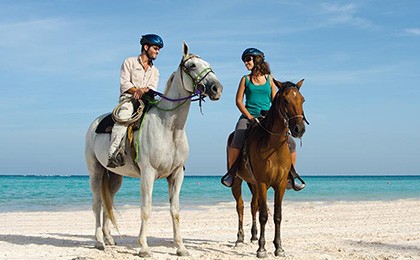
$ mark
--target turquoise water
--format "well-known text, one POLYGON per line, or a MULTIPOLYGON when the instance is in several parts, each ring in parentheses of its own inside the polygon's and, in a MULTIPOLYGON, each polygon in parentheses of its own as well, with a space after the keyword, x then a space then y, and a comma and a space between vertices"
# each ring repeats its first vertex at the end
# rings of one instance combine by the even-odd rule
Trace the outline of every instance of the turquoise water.
MULTIPOLYGON (((16 211, 59 210, 86 209, 90 210, 91 200, 91 195, 88 176, 36 176, 0 175, 0 212, 16 211)), ((420 199, 420 176, 304 176, 308 187, 299 192, 287 191, 285 197, 285 201, 343 201, 378 200, 420 199)), ((186 176, 181 191, 181 208, 192 208, 203 205, 215 205, 222 202, 230 202, 234 201, 229 188, 220 185, 220 176, 186 176)), ((115 199, 116 207, 128 206, 140 206, 140 196, 139 192, 140 180, 132 178, 124 178, 123 184, 115 199)), ((168 205, 168 198, 167 183, 165 179, 155 181, 153 200, 153 206, 163 206, 168 205)), ((249 201, 250 193, 247 187, 243 184, 244 199, 249 201)), ((269 197, 272 201, 273 193, 270 189, 269 197)))

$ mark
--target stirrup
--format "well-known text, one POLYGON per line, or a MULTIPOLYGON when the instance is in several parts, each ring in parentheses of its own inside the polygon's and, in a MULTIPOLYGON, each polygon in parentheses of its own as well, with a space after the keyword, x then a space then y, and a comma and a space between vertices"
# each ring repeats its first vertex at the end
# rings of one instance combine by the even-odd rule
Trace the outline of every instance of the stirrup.
POLYGON ((295 191, 299 191, 305 188, 306 186, 305 182, 298 176, 299 177, 294 178, 292 184, 293 188, 295 191), (301 183, 296 182, 295 179, 298 179, 301 183))
POLYGON ((293 165, 292 165, 290 170, 289 173, 290 174, 292 178, 290 179, 288 178, 287 190, 288 189, 292 189, 296 191, 299 191, 305 188, 306 186, 305 182, 303 180, 300 176, 296 171, 293 165), (296 182, 295 179, 297 179, 301 182, 300 183, 296 182))
POLYGON ((235 174, 230 171, 229 171, 221 178, 221 182, 224 186, 228 187, 232 187, 235 179, 235 174))

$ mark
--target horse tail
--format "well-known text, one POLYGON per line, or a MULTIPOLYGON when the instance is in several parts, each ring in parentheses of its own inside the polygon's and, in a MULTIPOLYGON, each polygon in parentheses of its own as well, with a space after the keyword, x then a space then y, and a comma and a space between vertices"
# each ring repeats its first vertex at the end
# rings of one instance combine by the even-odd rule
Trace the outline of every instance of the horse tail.
POLYGON ((101 194, 103 206, 107 216, 109 218, 116 229, 118 233, 120 233, 119 232, 115 216, 113 210, 113 204, 111 195, 110 191, 110 187, 109 172, 107 171, 104 175, 103 173, 101 189, 101 194))

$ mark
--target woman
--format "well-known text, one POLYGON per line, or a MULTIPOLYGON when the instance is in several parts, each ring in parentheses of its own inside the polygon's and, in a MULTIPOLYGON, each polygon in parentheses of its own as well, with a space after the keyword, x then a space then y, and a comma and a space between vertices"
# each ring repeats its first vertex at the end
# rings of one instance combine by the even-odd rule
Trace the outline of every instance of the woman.
MULTIPOLYGON (((222 182, 226 187, 231 187, 235 178, 236 172, 232 167, 239 155, 245 140, 246 129, 250 121, 257 117, 261 116, 261 111, 266 111, 270 109, 272 99, 276 96, 277 89, 270 71, 269 65, 265 60, 264 53, 256 48, 247 48, 242 55, 242 60, 245 66, 251 73, 242 77, 237 90, 236 99, 236 105, 242 114, 239 119, 236 125, 234 135, 232 142, 228 148, 228 162, 229 172, 222 178, 222 182), (246 97, 246 101, 244 105, 244 97, 246 97)), ((289 175, 289 179, 288 188, 292 187, 296 190, 300 190, 304 188, 304 183, 300 184, 291 181, 295 178, 299 177, 292 166, 292 171, 289 175)), ((296 159, 295 141, 289 135, 288 142, 293 164, 294 166, 296 159)))

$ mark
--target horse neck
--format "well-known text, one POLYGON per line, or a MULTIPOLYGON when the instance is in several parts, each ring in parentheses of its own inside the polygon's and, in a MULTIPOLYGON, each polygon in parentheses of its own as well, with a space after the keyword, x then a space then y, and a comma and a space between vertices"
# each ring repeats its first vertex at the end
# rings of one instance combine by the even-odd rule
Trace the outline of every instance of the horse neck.
POLYGON ((288 130, 283 117, 278 113, 274 110, 274 106, 272 105, 265 118, 261 123, 262 127, 255 128, 257 132, 256 133, 255 137, 258 143, 262 146, 269 149, 277 149, 282 146, 285 142, 285 137, 288 130))
MULTIPOLYGON (((178 101, 170 101, 162 98, 158 105, 160 115, 162 119, 166 124, 171 125, 178 129, 180 128, 184 128, 186 123, 191 103, 191 99, 184 100, 178 101)), ((181 76, 181 71, 178 69, 176 72, 172 81, 165 91, 165 96, 171 99, 179 99, 187 97, 191 95, 184 87, 181 76)))
POLYGON ((265 127, 269 130, 274 133, 282 133, 286 134, 287 130, 288 131, 285 119, 280 112, 275 110, 277 106, 273 105, 268 112, 266 117, 263 123, 265 123, 265 127))

